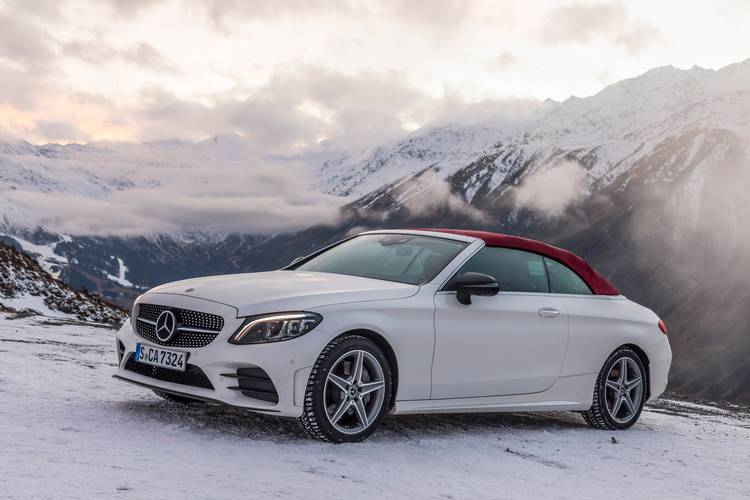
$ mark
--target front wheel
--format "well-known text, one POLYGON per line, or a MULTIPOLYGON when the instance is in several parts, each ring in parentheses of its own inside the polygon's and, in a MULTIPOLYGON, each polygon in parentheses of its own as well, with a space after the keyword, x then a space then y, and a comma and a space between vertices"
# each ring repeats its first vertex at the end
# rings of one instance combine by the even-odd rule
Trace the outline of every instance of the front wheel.
POLYGON ((387 411, 392 391, 392 378, 390 366, 386 357, 380 348, 373 342, 365 337, 351 335, 335 339, 324 349, 313 367, 307 387, 304 402, 304 410, 300 422, 309 434, 321 440, 339 443, 363 441, 374 431, 387 411))
POLYGON ((630 348, 621 348, 614 352, 606 361, 597 379, 591 408, 583 413, 584 420, 595 428, 614 430, 629 428, 638 420, 645 402, 645 390, 647 382, 646 371, 642 361, 638 355, 630 348))

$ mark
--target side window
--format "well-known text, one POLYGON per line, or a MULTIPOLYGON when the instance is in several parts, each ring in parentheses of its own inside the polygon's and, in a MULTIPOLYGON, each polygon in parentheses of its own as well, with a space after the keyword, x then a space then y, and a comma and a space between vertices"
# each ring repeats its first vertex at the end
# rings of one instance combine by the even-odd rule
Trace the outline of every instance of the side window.
POLYGON ((554 260, 545 257, 544 259, 549 277, 550 287, 552 293, 567 294, 582 294, 589 295, 593 293, 588 286, 576 273, 566 266, 554 260))
MULTIPOLYGON (((468 272, 476 272, 486 274, 493 277, 498 281, 501 291, 548 293, 548 283, 543 258, 536 254, 514 249, 491 247, 485 247, 476 254, 458 270, 457 274, 468 272)), ((451 285, 447 289, 456 289, 451 285)))

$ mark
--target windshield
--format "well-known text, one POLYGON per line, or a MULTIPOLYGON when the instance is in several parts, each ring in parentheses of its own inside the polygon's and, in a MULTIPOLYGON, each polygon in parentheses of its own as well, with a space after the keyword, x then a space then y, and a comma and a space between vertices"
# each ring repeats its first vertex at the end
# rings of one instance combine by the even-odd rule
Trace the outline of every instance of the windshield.
POLYGON ((429 282, 468 245, 460 241, 431 237, 403 234, 370 234, 356 237, 344 242, 301 264, 289 268, 301 271, 313 271, 365 277, 416 285, 429 282))

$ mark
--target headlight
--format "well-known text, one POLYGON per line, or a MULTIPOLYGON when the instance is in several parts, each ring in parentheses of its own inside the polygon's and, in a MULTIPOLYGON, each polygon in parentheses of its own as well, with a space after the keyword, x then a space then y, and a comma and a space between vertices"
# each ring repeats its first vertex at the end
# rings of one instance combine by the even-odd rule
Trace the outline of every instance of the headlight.
POLYGON ((270 315, 247 317, 235 334, 230 337, 229 342, 235 344, 253 344, 282 341, 298 337, 312 330, 322 321, 322 316, 316 313, 304 312, 295 312, 291 313, 282 313, 270 315))

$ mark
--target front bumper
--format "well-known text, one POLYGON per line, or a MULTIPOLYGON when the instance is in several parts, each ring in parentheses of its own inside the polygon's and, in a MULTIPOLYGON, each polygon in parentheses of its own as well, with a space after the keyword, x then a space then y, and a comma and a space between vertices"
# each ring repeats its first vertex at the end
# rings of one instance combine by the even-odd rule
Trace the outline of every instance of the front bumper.
POLYGON ((220 304, 195 298, 165 294, 150 294, 150 302, 157 302, 161 305, 183 308, 221 315, 225 321, 223 331, 211 342, 202 348, 174 348, 167 345, 158 347, 189 353, 187 363, 200 369, 210 382, 212 389, 162 380, 127 369, 128 361, 135 351, 137 343, 148 345, 157 345, 135 334, 129 319, 117 333, 118 349, 122 353, 115 378, 153 389, 187 397, 239 407, 258 412, 291 417, 301 417, 305 391, 313 363, 327 342, 325 333, 317 329, 296 339, 282 342, 241 346, 228 343, 228 338, 241 325, 242 319, 236 317, 236 309, 220 304), (238 389, 237 369, 261 368, 269 377, 278 395, 278 402, 265 401, 254 397, 250 397, 238 389))

